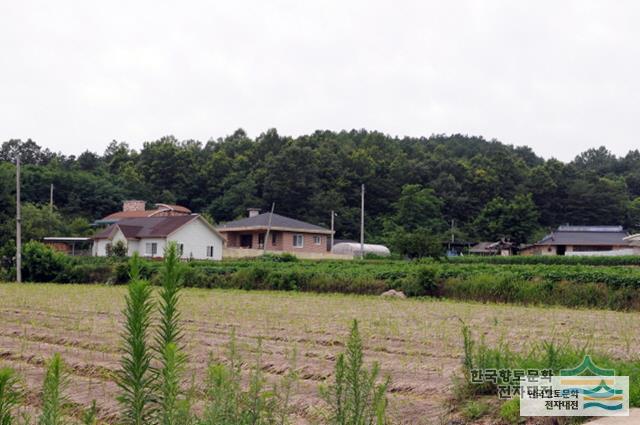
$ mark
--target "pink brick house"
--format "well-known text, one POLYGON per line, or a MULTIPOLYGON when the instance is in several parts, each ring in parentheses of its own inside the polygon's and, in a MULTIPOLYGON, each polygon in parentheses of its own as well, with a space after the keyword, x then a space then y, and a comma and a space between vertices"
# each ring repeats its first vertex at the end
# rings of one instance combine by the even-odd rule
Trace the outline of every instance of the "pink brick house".
POLYGON ((256 209, 249 209, 249 217, 220 225, 216 228, 226 239, 226 248, 264 249, 266 244, 266 251, 301 253, 327 253, 330 238, 332 231, 322 227, 273 213, 271 220, 271 225, 268 240, 265 241, 271 213, 261 213, 256 209))

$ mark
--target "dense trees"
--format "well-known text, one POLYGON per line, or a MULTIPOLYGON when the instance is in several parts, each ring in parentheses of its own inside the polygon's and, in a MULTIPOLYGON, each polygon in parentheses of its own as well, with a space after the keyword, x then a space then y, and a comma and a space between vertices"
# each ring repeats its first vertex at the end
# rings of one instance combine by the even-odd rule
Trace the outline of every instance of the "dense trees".
POLYGON ((503 236, 519 242, 528 241, 542 230, 561 224, 618 224, 640 228, 640 152, 634 151, 618 158, 603 147, 586 151, 569 163, 539 158, 531 149, 462 135, 437 135, 426 138, 393 138, 378 132, 360 131, 339 132, 319 131, 295 138, 282 136, 272 129, 252 140, 242 129, 224 138, 202 143, 196 140, 180 141, 171 136, 145 143, 140 151, 133 150, 127 143, 113 141, 102 154, 86 151, 76 157, 41 149, 34 141, 9 140, 0 146, 0 221, 5 224, 0 234, 0 244, 13 238, 10 224, 15 211, 14 158, 19 151, 23 160, 23 201, 31 204, 25 212, 33 226, 32 237, 41 237, 48 228, 75 233, 86 232, 86 223, 119 209, 124 198, 139 198, 152 202, 175 202, 208 215, 218 222, 234 219, 245 214, 248 207, 268 208, 275 201, 277 212, 322 225, 329 226, 330 210, 337 211, 336 226, 339 238, 358 238, 360 186, 363 182, 367 188, 367 240, 391 243, 395 240, 414 247, 431 247, 432 236, 443 238, 452 219, 461 238, 494 240, 503 236), (56 208, 52 217, 40 206, 48 203, 50 183, 55 186, 54 200, 56 208))

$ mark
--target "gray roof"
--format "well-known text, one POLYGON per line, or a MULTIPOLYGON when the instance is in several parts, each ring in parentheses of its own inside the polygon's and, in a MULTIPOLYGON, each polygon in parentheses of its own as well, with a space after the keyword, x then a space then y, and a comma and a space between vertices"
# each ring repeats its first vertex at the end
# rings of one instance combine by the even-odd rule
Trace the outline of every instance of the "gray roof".
MULTIPOLYGON (((270 224, 272 229, 327 233, 331 233, 331 231, 323 227, 311 224, 274 213, 270 224)), ((263 213, 253 217, 249 217, 238 220, 225 223, 218 226, 217 230, 222 232, 231 230, 250 229, 266 229, 269 225, 269 219, 270 213, 263 213)))
POLYGON ((469 252, 474 253, 486 253, 497 252, 497 248, 495 244, 495 242, 480 242, 472 246, 469 250, 469 252))
POLYGON ((558 229, 546 236, 535 245, 578 245, 601 246, 624 245, 629 243, 623 239, 628 235, 624 230, 622 226, 560 226, 558 229))
POLYGON ((113 231, 118 227, 127 239, 135 239, 155 237, 160 238, 166 237, 187 223, 199 217, 198 215, 182 215, 178 216, 171 216, 151 217, 123 219, 94 235, 93 239, 109 239, 113 231))

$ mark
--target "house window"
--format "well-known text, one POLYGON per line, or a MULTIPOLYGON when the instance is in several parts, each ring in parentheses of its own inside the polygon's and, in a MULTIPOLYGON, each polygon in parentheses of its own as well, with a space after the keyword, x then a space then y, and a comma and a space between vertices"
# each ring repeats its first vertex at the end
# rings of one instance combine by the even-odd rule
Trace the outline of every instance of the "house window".
POLYGON ((304 245, 304 236, 301 234, 294 234, 293 237, 293 247, 298 248, 302 248, 304 245))
POLYGON ((314 244, 317 245, 321 245, 322 241, 322 240, 321 236, 315 235, 313 237, 314 244))
POLYGON ((212 258, 214 255, 214 246, 207 246, 206 249, 206 256, 212 258))
POLYGON ((146 243, 145 246, 145 254, 149 256, 155 256, 157 253, 157 243, 146 243))
POLYGON ((273 246, 277 246, 277 235, 274 231, 274 233, 272 233, 272 244, 273 246))
POLYGON ((178 252, 179 256, 182 256, 184 253, 184 244, 178 244, 178 252))

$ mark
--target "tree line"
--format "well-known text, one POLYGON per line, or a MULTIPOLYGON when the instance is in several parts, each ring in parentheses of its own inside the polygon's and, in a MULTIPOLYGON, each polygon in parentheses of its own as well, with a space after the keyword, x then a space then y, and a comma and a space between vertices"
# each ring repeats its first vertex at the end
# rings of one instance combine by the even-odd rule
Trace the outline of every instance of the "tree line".
POLYGON ((38 238, 48 234, 91 234, 90 222, 120 209, 122 200, 134 198, 148 201, 181 204, 219 223, 245 216, 247 207, 259 207, 266 211, 274 201, 278 213, 328 227, 331 209, 337 212, 336 229, 339 239, 358 239, 361 183, 366 185, 366 240, 404 246, 404 251, 425 249, 436 240, 448 240, 452 221, 458 239, 473 241, 507 238, 519 243, 534 241, 554 226, 562 224, 620 224, 632 230, 640 226, 640 151, 634 150, 619 158, 603 147, 587 150, 568 163, 539 157, 529 147, 516 147, 480 137, 456 134, 397 138, 375 131, 357 130, 336 132, 320 131, 297 137, 282 136, 273 128, 252 139, 241 129, 226 137, 207 141, 179 140, 172 136, 144 143, 139 151, 124 142, 112 141, 102 154, 87 150, 78 156, 49 151, 31 140, 8 140, 0 147, 0 221, 5 224, 0 234, 1 244, 12 241, 15 209, 15 156, 20 153, 22 162, 24 215, 26 238, 38 238), (54 211, 48 209, 50 183, 54 185, 54 211))

